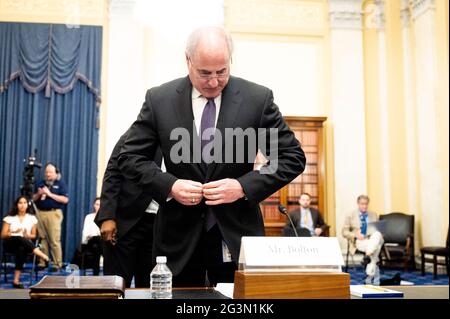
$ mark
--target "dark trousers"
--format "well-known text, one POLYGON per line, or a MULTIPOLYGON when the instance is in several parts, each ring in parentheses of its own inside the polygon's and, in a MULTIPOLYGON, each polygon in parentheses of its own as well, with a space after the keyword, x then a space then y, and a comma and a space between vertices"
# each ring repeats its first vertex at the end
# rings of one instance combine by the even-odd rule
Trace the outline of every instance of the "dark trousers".
POLYGON ((145 213, 136 225, 127 232, 124 236, 120 237, 114 246, 109 243, 104 243, 103 255, 104 257, 104 275, 117 275, 123 277, 128 288, 134 276, 136 288, 146 288, 150 287, 150 273, 152 270, 152 257, 153 229, 155 214, 145 213))
POLYGON ((85 269, 89 267, 93 267, 93 275, 99 275, 100 263, 100 258, 102 254, 103 248, 102 242, 100 236, 95 236, 90 238, 87 243, 82 245, 82 268, 85 269))
POLYGON ((203 287, 206 285, 215 286, 217 283, 234 282, 234 274, 237 267, 234 262, 223 262, 223 256, 222 243, 223 237, 217 224, 208 231, 204 230, 200 240, 193 254, 181 273, 173 277, 173 287, 203 287))
POLYGON ((23 270, 23 266, 25 262, 27 254, 32 253, 35 247, 32 241, 23 237, 17 236, 13 236, 4 240, 4 248, 6 253, 10 253, 15 255, 15 270, 23 270))

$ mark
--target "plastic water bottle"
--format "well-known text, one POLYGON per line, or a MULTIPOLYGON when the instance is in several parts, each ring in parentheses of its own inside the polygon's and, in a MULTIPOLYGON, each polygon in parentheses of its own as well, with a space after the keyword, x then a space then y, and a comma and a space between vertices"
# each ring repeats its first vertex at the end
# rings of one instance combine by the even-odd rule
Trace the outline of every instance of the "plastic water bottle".
POLYGON ((164 256, 158 256, 156 259, 157 264, 152 271, 150 275, 150 286, 151 298, 156 299, 172 299, 172 273, 166 264, 168 259, 164 256))

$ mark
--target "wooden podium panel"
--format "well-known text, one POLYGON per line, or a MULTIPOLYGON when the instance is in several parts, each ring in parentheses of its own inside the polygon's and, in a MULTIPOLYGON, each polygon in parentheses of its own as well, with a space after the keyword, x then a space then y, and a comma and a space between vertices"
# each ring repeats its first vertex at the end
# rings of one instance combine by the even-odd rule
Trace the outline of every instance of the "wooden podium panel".
POLYGON ((72 282, 68 276, 50 276, 46 275, 36 284, 30 287, 30 290, 29 294, 31 299, 68 299, 72 298, 77 299, 117 299, 125 294, 125 282, 123 278, 119 276, 73 276, 74 282, 72 282))
POLYGON ((241 271, 235 271, 234 299, 350 299, 350 275, 347 273, 317 273, 313 272, 309 273, 295 272, 249 272, 245 273, 241 271))

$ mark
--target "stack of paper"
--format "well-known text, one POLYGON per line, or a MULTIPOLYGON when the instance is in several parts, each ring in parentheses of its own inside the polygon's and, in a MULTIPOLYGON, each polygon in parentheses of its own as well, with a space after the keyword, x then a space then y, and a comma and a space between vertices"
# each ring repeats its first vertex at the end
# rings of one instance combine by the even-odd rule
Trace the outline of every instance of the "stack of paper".
POLYGON ((400 298, 404 296, 403 292, 393 290, 385 288, 379 286, 367 285, 351 285, 350 288, 351 294, 358 297, 365 298, 400 298))

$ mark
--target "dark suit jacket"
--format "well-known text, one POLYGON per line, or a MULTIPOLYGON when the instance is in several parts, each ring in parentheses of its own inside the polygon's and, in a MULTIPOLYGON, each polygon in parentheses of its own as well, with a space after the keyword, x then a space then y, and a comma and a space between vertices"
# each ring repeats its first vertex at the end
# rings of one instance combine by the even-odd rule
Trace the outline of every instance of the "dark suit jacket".
MULTIPOLYGON (((202 163, 192 163, 193 140, 199 138, 193 127, 194 120, 191 101, 192 84, 187 76, 167 83, 147 91, 145 101, 137 119, 131 127, 119 157, 119 166, 125 177, 138 180, 139 186, 146 191, 161 205, 155 223, 155 255, 167 256, 169 266, 175 276, 181 271, 193 253, 199 241, 207 210, 214 215, 234 261, 238 261, 241 236, 264 236, 264 225, 258 203, 263 200, 302 173, 305 167, 305 155, 293 133, 286 124, 278 108, 274 103, 271 90, 239 78, 231 77, 222 94, 221 107, 216 127, 225 137, 225 128, 278 128, 278 168, 273 174, 263 174, 253 170, 254 155, 247 157, 243 163, 211 163, 204 172, 202 163), (246 195, 247 200, 243 198, 232 203, 214 206, 206 206, 203 202, 195 206, 183 206, 175 200, 166 201, 176 179, 187 179, 204 183, 224 178, 233 178, 239 181, 246 195), (179 127, 187 129, 190 140, 186 145, 191 151, 191 163, 173 163, 170 154, 172 146, 181 143, 179 138, 174 140, 170 138, 172 130, 179 127), (164 173, 151 160, 160 145, 168 172, 164 173)), ((255 155, 258 149, 253 149, 255 155)))
MULTIPOLYGON (((313 227, 316 228, 322 228, 322 233, 329 227, 325 223, 319 211, 313 208, 310 208, 312 221, 313 221, 313 227)), ((293 222, 296 227, 300 227, 299 224, 301 215, 301 211, 300 209, 296 209, 289 213, 290 216, 293 222)), ((287 233, 291 233, 292 229, 292 227, 289 221, 290 220, 288 220, 285 226, 284 232, 287 233)))
MULTIPOLYGON (((119 239, 129 231, 140 219, 152 200, 150 192, 140 187, 137 182, 123 176, 118 167, 118 156, 126 138, 127 132, 119 139, 113 150, 107 165, 103 179, 99 213, 96 215, 95 222, 100 228, 102 222, 113 218, 117 224, 117 239, 119 239)), ((156 165, 161 166, 162 154, 159 149, 154 158, 156 165)))

